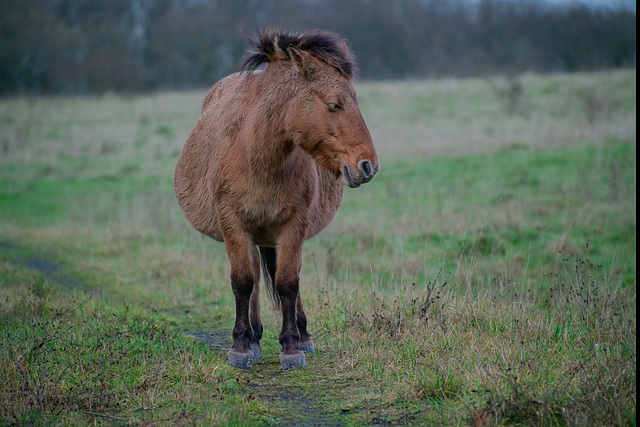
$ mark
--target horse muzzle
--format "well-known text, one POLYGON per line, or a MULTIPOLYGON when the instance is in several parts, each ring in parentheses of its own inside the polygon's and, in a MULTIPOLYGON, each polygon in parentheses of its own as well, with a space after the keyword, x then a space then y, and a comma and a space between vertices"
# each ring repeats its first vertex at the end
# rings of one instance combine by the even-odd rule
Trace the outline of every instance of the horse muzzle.
POLYGON ((345 184, 352 188, 356 188, 365 183, 371 181, 379 169, 379 165, 374 165, 370 160, 362 160, 358 162, 357 169, 356 171, 347 164, 343 165, 343 169, 342 173, 345 184))

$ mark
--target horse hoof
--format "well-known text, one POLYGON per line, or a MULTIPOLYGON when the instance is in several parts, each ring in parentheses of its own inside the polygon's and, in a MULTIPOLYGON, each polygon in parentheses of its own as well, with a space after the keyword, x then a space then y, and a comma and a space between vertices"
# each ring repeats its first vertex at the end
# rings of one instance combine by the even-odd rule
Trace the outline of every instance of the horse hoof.
POLYGON ((255 360, 259 360, 261 357, 261 347, 258 345, 252 344, 251 346, 251 350, 253 355, 253 359, 255 360))
POLYGON ((298 346, 300 350, 301 350, 305 353, 314 353, 315 351, 315 349, 313 343, 310 343, 306 344, 301 344, 298 346))
POLYGON ((306 367, 305 355, 302 351, 298 353, 290 354, 285 354, 281 353, 280 356, 281 366, 283 370, 287 370, 293 368, 302 367, 306 367))
POLYGON ((242 369, 248 369, 252 367, 254 358, 253 356, 253 352, 243 353, 238 352, 230 350, 228 354, 229 361, 229 365, 242 369))

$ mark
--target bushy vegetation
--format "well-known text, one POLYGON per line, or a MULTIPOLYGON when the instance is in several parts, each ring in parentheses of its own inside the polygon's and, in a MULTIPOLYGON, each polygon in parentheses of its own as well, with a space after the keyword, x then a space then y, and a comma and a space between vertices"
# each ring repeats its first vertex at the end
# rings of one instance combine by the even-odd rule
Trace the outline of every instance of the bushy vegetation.
POLYGON ((502 74, 513 76, 525 72, 570 72, 635 67, 636 43, 636 4, 629 0, 607 2, 519 0, 350 0, 205 1, 201 0, 85 0, 81 2, 65 0, 0 0, 0 95, 20 93, 39 94, 127 92, 204 87, 237 70, 238 59, 248 47, 240 31, 252 35, 258 27, 276 26, 295 31, 319 28, 336 31, 347 39, 359 59, 364 79, 420 78, 442 76, 466 77, 502 74))
POLYGON ((355 191, 345 190, 344 202, 331 226, 304 247, 302 294, 317 352, 307 357, 308 368, 282 372, 278 360, 279 317, 264 300, 265 333, 262 359, 248 372, 225 366, 234 310, 224 246, 199 235, 185 222, 172 194, 172 171, 183 142, 198 116, 204 92, 160 94, 142 97, 109 96, 85 98, 10 99, 0 102, 0 423, 66 424, 107 423, 294 425, 314 420, 329 425, 405 424, 414 425, 636 425, 636 91, 634 70, 604 73, 545 76, 528 74, 514 81, 469 79, 359 84, 360 105, 378 149, 383 167, 373 181, 355 191))

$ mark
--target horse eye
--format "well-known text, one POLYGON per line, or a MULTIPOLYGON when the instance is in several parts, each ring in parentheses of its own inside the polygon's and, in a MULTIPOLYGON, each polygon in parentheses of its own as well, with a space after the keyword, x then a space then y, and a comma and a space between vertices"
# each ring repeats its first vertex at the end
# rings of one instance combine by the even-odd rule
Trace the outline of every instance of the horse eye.
POLYGON ((326 104, 328 109, 330 112, 334 112, 338 111, 342 109, 342 105, 338 104, 335 104, 330 103, 326 104))

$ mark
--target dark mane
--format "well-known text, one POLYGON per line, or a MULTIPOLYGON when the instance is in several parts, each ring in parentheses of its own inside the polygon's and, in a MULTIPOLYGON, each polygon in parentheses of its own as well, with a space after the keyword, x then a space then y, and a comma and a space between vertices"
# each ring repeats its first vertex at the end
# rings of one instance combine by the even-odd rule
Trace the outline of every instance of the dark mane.
POLYGON ((287 48, 292 47, 310 54, 317 59, 334 67, 342 74, 350 79, 355 75, 357 68, 355 59, 347 47, 346 42, 335 33, 319 30, 315 30, 299 34, 272 29, 267 29, 262 32, 258 31, 256 39, 248 39, 254 48, 247 52, 241 70, 251 72, 255 71, 261 64, 278 59, 288 58, 287 48))

